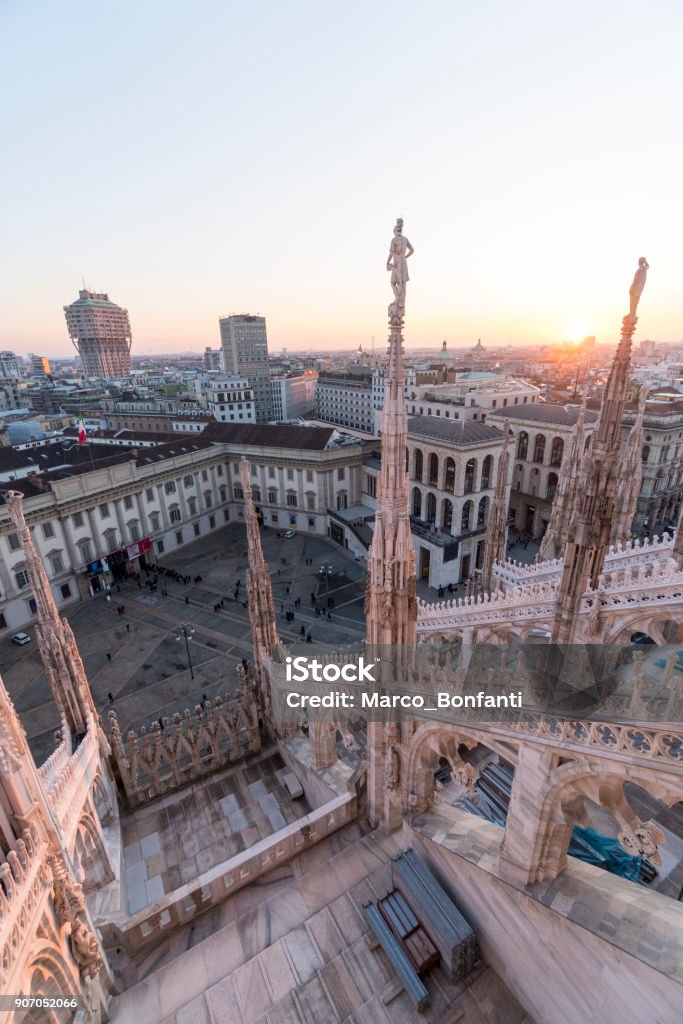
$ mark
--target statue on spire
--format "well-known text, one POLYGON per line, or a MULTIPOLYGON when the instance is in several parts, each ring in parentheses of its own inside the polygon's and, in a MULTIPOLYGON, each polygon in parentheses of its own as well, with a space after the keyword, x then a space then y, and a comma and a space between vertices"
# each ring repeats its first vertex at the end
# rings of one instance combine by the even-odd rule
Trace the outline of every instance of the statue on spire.
POLYGON ((390 244, 390 248, 386 266, 388 271, 391 271, 391 284, 394 295, 394 302, 389 307, 389 313, 390 317, 398 315, 402 316, 405 309, 406 286, 409 276, 407 262, 408 257, 413 254, 414 250, 408 239, 402 234, 403 228, 403 219, 398 217, 394 230, 394 236, 390 244))
POLYGON ((630 299, 630 307, 629 318, 635 318, 637 314, 637 307, 646 282, 649 265, 645 257, 641 257, 639 261, 629 293, 630 299))

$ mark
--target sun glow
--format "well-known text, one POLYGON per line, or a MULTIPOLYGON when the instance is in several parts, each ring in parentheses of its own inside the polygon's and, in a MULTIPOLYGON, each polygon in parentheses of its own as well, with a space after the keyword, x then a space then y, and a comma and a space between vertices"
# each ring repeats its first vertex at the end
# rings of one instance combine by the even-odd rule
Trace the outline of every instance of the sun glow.
POLYGON ((568 340, 578 343, 585 338, 594 334, 593 330, 590 323, 587 319, 578 317, 566 322, 564 328, 564 337, 568 340))

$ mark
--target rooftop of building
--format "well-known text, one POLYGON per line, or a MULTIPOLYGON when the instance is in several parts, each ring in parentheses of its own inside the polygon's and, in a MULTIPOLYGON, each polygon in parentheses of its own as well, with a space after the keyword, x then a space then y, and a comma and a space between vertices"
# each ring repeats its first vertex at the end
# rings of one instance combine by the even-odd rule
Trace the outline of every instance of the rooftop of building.
POLYGON ((459 445, 467 445, 502 439, 503 433, 499 428, 473 420, 448 420, 430 416, 409 417, 408 424, 408 435, 412 437, 424 437, 459 445))
MULTIPOLYGON (((564 405, 545 403, 525 405, 497 410, 488 414, 489 419, 493 417, 527 421, 560 426, 573 426, 577 421, 580 408, 578 404, 564 405)), ((598 418, 597 411, 586 409, 585 422, 592 425, 598 418)))
POLYGON ((106 308, 119 311, 125 311, 117 304, 110 300, 107 293, 97 293, 84 290, 80 290, 78 299, 63 308, 66 310, 82 307, 83 308, 93 307, 106 308))
POLYGON ((290 448, 306 451, 324 451, 331 447, 339 436, 339 431, 332 427, 300 426, 285 424, 253 424, 213 423, 206 428, 201 436, 213 442, 237 443, 248 446, 290 448))

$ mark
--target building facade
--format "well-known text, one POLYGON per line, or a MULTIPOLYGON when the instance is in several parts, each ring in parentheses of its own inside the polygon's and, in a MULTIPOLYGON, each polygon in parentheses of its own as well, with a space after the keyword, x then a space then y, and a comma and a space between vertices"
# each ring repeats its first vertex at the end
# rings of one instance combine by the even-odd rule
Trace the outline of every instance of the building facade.
POLYGON ((80 356, 84 377, 109 379, 129 376, 132 368, 130 354, 132 338, 128 311, 110 300, 108 294, 80 290, 78 299, 64 309, 68 331, 72 341, 80 356))
POLYGON ((14 352, 8 351, 0 351, 0 378, 8 380, 19 380, 21 376, 20 367, 20 361, 14 352))
MULTIPOLYGON (((503 412, 489 413, 487 423, 501 427, 507 418, 512 435, 511 444, 512 477, 510 496, 509 515, 515 528, 539 540, 546 531, 563 461, 570 449, 572 434, 578 418, 580 405, 561 406, 540 403, 525 407, 508 409, 503 412)), ((587 409, 585 416, 585 438, 587 443, 597 419, 597 413, 587 409)))
POLYGON ((237 422, 254 423, 256 419, 255 404, 253 393, 246 378, 237 378, 217 377, 210 380, 201 387, 206 399, 208 412, 219 422, 237 422))
POLYGON ((246 378, 253 391, 257 422, 262 423, 272 420, 272 405, 268 358, 268 347, 265 317, 244 314, 225 317, 219 319, 223 370, 226 375, 246 378))
POLYGON ((322 421, 375 434, 375 398, 382 393, 376 385, 373 389, 373 373, 368 368, 367 372, 321 373, 318 379, 316 399, 316 418, 322 421))
POLYGON ((271 378, 273 420, 277 422, 287 421, 299 418, 305 418, 315 410, 318 375, 316 370, 308 370, 300 374, 295 374, 271 378))
MULTIPOLYGON (((643 425, 642 480, 634 524, 635 531, 660 532, 661 528, 672 527, 677 523, 683 491, 683 402, 649 402, 646 407, 643 425)), ((636 408, 632 406, 626 408, 622 422, 622 440, 626 438, 636 418, 636 408)))

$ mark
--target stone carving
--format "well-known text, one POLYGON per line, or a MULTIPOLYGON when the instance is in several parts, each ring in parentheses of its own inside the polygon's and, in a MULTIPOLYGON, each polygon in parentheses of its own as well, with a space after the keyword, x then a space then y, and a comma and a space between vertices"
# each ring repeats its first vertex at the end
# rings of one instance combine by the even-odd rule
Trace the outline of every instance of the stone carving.
POLYGON ((387 264, 387 270, 391 272, 391 284, 394 294, 394 302, 389 308, 390 316, 394 315, 405 309, 406 285, 409 279, 407 260, 409 256, 413 254, 414 250, 408 239, 402 234, 403 228, 403 219, 398 217, 394 230, 394 237, 391 242, 387 264))
POLYGON ((636 318, 638 304, 645 285, 649 266, 645 257, 640 257, 639 261, 629 293, 630 299, 630 305, 629 318, 636 318))
POLYGON ((637 819, 634 823, 624 824, 618 838, 620 843, 629 854, 636 856, 643 856, 656 865, 661 865, 661 857, 658 849, 659 845, 665 841, 665 834, 655 822, 651 821, 642 823, 637 819))
POLYGON ((71 945, 74 958, 79 965, 83 978, 94 978, 103 967, 103 960, 100 954, 98 942, 88 923, 85 898, 82 887, 73 877, 69 871, 61 854, 51 854, 47 859, 52 871, 54 900, 54 908, 60 923, 70 926, 71 945))
POLYGON ((395 745, 389 745, 386 750, 384 768, 384 779, 385 785, 388 790, 393 790, 397 787, 399 780, 399 754, 395 745))

